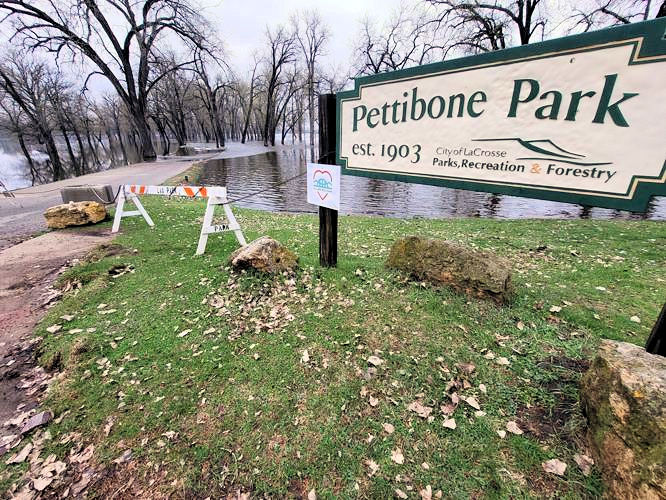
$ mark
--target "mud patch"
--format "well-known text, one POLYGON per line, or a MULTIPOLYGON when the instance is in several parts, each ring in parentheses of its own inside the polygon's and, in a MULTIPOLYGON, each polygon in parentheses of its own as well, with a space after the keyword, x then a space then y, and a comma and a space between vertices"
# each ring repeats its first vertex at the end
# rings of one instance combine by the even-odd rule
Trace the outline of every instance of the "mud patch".
POLYGON ((556 378, 541 384, 541 388, 549 394, 552 403, 528 406, 524 406, 518 409, 517 416, 519 427, 529 435, 541 442, 559 440, 579 448, 584 445, 584 427, 585 423, 579 403, 579 392, 578 385, 580 378, 589 366, 589 361, 584 359, 575 359, 563 357, 551 357, 538 365, 545 371, 552 373, 556 378))

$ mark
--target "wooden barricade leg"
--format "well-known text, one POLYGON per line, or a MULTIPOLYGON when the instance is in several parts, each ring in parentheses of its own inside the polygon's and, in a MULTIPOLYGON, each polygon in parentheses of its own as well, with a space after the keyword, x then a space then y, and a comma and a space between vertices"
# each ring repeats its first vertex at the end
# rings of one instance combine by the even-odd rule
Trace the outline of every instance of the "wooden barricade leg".
POLYGON ((121 220, 124 217, 141 215, 150 227, 154 227, 154 223, 137 196, 133 193, 129 193, 129 199, 126 198, 125 192, 122 189, 118 196, 118 197, 112 230, 112 233, 118 232, 121 220), (125 211, 124 208, 126 201, 131 201, 135 206, 138 209, 134 211, 125 211))
POLYGON ((118 195, 118 199, 117 200, 115 213, 114 220, 111 233, 114 233, 118 232, 122 216, 125 203, 125 198, 124 193, 121 188, 121 190, 118 195))
POLYGON ((211 196, 208 200, 196 253, 196 255, 201 255, 205 252, 208 236, 210 234, 220 232, 233 231, 240 245, 245 245, 246 241, 239 225, 228 203, 226 198, 211 196), (226 223, 224 224, 212 225, 216 205, 222 205, 225 213, 226 223))
POLYGON ((245 239, 241 229, 230 207, 229 203, 224 203, 223 206, 227 219, 230 225, 231 230, 233 230, 236 236, 237 240, 241 246, 245 246, 247 243, 245 239))

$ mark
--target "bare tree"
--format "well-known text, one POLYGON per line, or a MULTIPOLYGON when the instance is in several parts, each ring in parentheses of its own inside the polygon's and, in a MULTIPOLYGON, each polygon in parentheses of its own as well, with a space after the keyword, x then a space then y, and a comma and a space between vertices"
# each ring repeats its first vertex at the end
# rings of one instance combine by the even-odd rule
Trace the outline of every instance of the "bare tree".
POLYGON ((492 2, 452 0, 425 0, 436 8, 436 14, 431 21, 439 26, 444 25, 453 33, 454 42, 450 47, 460 47, 474 53, 490 51, 502 49, 512 45, 511 34, 514 29, 518 34, 520 45, 525 45, 530 43, 535 35, 540 34, 543 39, 549 16, 540 11, 542 0, 496 0, 492 2))
MULTIPOLYGON (((315 161, 314 135, 316 84, 315 80, 317 59, 323 55, 323 48, 329 36, 329 32, 327 28, 316 11, 306 11, 294 18, 295 33, 301 49, 306 68, 306 76, 308 107, 309 135, 310 153, 311 161, 315 161), (304 26, 300 27, 302 21, 304 26)), ((282 141, 284 143, 284 131, 282 141)))
MULTIPOLYGON (((648 19, 653 5, 651 0, 591 0, 590 2, 584 3, 576 3, 573 14, 569 17, 573 24, 570 31, 576 32, 581 30, 585 32, 592 30, 610 26, 627 24, 638 21, 643 21, 648 19)), ((666 1, 662 7, 666 6, 666 1)))
POLYGON ((398 70, 443 59, 443 51, 446 44, 441 41, 441 26, 425 16, 425 10, 411 11, 401 8, 393 14, 390 20, 379 28, 368 17, 363 21, 354 52, 354 66, 356 75, 376 74, 381 72, 398 70))
POLYGON ((6 60, 0 63, 0 87, 5 93, 23 112, 26 118, 37 133, 38 141, 44 143, 50 162, 51 176, 54 181, 64 178, 65 174, 53 134, 52 114, 48 97, 50 91, 49 86, 48 70, 45 64, 27 61, 17 53, 9 55, 6 60))
MULTIPOLYGON (((15 33, 12 38, 19 37, 27 47, 33 50, 46 50, 59 59, 67 52, 74 59, 82 56, 94 65, 96 69, 87 76, 101 75, 109 81, 128 110, 129 115, 138 134, 144 160, 150 161, 156 159, 147 118, 148 95, 151 88, 167 74, 156 70, 153 62, 158 52, 158 42, 169 33, 182 41, 191 49, 211 50, 211 35, 208 23, 187 0, 148 0, 140 1, 118 0, 63 0, 43 2, 44 8, 38 6, 34 0, 0 0, 0 12, 6 13, 4 20, 13 20, 15 33)), ((181 66, 192 61, 185 61, 181 66)))
MULTIPOLYGON (((241 140, 241 143, 245 144, 247 137, 253 110, 253 106, 256 95, 255 93, 255 89, 257 85, 256 74, 259 63, 255 55, 254 60, 254 64, 250 80, 248 95, 247 106, 244 106, 244 116, 245 116, 241 140)), ((241 97, 241 105, 245 101, 241 97)))
POLYGON ((280 26, 273 32, 267 27, 266 35, 269 46, 269 52, 265 59, 266 87, 266 102, 263 132, 263 136, 264 146, 275 145, 275 133, 278 117, 276 114, 276 92, 284 83, 281 76, 285 66, 291 63, 295 60, 295 36, 282 26, 280 26))

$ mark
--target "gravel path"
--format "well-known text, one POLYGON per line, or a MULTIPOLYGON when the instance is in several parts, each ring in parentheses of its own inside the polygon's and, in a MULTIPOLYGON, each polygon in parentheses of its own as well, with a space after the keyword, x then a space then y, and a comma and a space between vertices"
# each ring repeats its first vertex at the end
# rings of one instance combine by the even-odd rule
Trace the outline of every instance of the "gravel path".
POLYGON ((200 155, 188 157, 172 157, 160 159, 156 162, 134 164, 52 183, 14 191, 16 198, 0 197, 0 250, 9 247, 38 233, 46 230, 43 212, 49 207, 62 203, 60 189, 66 186, 93 184, 111 184, 115 190, 119 184, 159 184, 185 170, 194 162, 202 159, 239 157, 262 153, 276 149, 271 147, 265 148, 261 143, 253 142, 248 144, 229 143, 225 151, 221 153, 200 155))

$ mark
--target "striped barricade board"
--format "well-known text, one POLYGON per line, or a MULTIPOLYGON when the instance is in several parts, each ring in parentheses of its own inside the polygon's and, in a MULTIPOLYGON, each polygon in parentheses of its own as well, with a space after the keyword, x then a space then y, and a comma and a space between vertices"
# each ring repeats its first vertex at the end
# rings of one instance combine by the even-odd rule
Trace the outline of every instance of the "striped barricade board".
POLYGON ((233 231, 240 245, 247 244, 241 229, 232 211, 228 200, 226 187, 220 186, 161 186, 139 185, 124 185, 120 187, 117 199, 115 215, 112 230, 113 234, 118 231, 123 217, 134 216, 142 216, 149 226, 153 227, 154 223, 140 201, 139 195, 154 195, 172 197, 204 198, 208 199, 200 236, 197 248, 196 255, 202 255, 205 251, 208 235, 220 232, 233 231), (225 214, 226 222, 221 224, 213 224, 214 210, 217 205, 222 205, 225 214), (137 209, 128 211, 124 209, 126 201, 134 204, 137 209))

